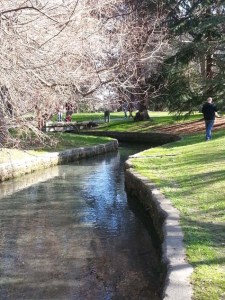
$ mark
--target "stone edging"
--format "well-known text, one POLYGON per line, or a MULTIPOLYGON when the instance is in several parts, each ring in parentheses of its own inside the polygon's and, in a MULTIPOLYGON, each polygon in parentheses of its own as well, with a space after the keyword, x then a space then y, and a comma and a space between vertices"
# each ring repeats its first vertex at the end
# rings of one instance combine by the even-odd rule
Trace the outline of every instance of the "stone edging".
POLYGON ((176 141, 181 139, 180 136, 174 134, 157 132, 144 132, 146 133, 138 132, 125 132, 105 131, 96 131, 92 130, 86 131, 82 130, 82 134, 98 136, 105 136, 117 139, 119 142, 138 143, 145 144, 149 144, 152 146, 157 146, 176 141))
POLYGON ((48 153, 40 156, 35 156, 35 155, 30 158, 23 160, 12 161, 9 163, 0 164, 0 182, 33 172, 37 170, 42 169, 61 164, 67 162, 98 155, 103 154, 107 152, 114 151, 118 149, 118 142, 116 139, 105 144, 101 144, 90 147, 84 148, 76 148, 63 151, 59 152, 48 153))
POLYGON ((192 297, 192 287, 190 283, 190 276, 193 270, 190 264, 188 264, 186 260, 185 249, 183 243, 183 235, 182 230, 179 224, 179 213, 177 209, 173 207, 169 199, 165 198, 159 191, 154 184, 153 184, 145 177, 136 172, 132 168, 132 164, 130 160, 127 160, 125 166, 125 181, 127 194, 141 203, 149 214, 160 240, 162 244, 162 261, 164 277, 162 299, 181 300, 190 300, 192 297))

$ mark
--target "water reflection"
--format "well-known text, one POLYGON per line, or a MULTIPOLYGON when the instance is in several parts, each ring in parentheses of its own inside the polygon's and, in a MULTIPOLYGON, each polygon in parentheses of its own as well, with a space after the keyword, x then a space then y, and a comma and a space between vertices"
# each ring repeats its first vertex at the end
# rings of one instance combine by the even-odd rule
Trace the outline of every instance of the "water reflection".
POLYGON ((40 170, 30 174, 26 176, 22 176, 9 181, 1 182, 0 185, 0 189, 1 193, 0 194, 0 198, 1 198, 14 193, 20 190, 26 189, 32 185, 37 184, 41 182, 47 181, 52 178, 59 176, 59 167, 57 166, 53 166, 55 167, 50 168, 46 171, 40 170))
POLYGON ((158 259, 147 231, 128 207, 124 188, 123 163, 127 155, 138 151, 134 150, 129 153, 113 153, 93 159, 83 160, 70 165, 58 166, 53 172, 49 169, 44 171, 40 176, 40 180, 30 186, 24 184, 25 189, 12 193, 5 193, 5 196, 0 198, 0 231, 1 235, 0 246, 0 269, 1 273, 0 286, 0 299, 97 299, 159 299, 157 293, 158 287, 158 259), (50 174, 46 181, 42 181, 46 173, 50 174))

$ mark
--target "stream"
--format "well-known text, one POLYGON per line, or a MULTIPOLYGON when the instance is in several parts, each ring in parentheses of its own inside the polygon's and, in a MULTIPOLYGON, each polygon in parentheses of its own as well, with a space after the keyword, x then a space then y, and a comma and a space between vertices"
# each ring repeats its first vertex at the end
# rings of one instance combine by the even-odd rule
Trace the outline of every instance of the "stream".
POLYGON ((130 300, 159 299, 160 279, 159 269, 160 261, 159 254, 152 239, 151 230, 146 228, 141 219, 140 213, 136 214, 129 206, 124 188, 124 163, 128 156, 140 151, 142 148, 121 146, 119 151, 36 172, 11 181, 0 183, 0 300, 7 300, 33 299, 44 300, 56 299, 65 300, 112 300, 128 299, 130 300))

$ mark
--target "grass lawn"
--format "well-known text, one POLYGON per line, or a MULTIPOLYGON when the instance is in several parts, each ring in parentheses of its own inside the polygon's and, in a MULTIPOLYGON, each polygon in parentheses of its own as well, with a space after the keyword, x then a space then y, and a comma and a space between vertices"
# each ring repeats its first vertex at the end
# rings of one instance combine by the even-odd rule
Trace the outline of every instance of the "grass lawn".
MULTIPOLYGON (((98 121, 103 122, 104 120, 104 112, 97 112, 93 113, 73 113, 72 117, 72 121, 75 122, 75 121, 79 122, 84 121, 98 121)), ((124 115, 123 112, 114 112, 116 113, 111 113, 110 116, 112 120, 114 119, 123 118, 124 115)), ((57 117, 56 114, 53 118, 53 121, 57 121, 57 117)), ((63 114, 63 119, 65 119, 65 114, 63 114)))
MULTIPOLYGON (((184 121, 184 117, 178 117, 168 114, 168 112, 149 112, 151 119, 150 121, 138 122, 134 122, 132 118, 124 119, 124 112, 116 112, 110 114, 111 119, 111 123, 104 123, 104 114, 100 112, 101 113, 87 113, 73 114, 73 121, 100 121, 99 127, 93 129, 96 130, 113 131, 142 132, 147 132, 158 126, 193 120, 199 119, 202 115, 197 114, 187 117, 184 121)), ((26 151, 14 149, 8 149, 0 148, 0 163, 7 162, 11 160, 24 159, 30 155, 40 155, 46 153, 44 152, 61 151, 70 148, 83 147, 87 147, 87 146, 106 142, 110 140, 105 137, 94 137, 78 135, 64 134, 52 134, 53 138, 59 139, 56 147, 51 146, 49 147, 42 147, 30 150, 26 149, 26 151)), ((23 139, 23 135, 19 138, 23 139)), ((53 117, 56 119, 56 116, 53 117)), ((32 148, 32 146, 28 148, 32 148)))
POLYGON ((4 148, 0 148, 0 164, 9 162, 12 160, 16 160, 25 159, 31 155, 41 155, 50 152, 55 152, 62 151, 66 149, 76 148, 83 147, 87 147, 100 144, 106 143, 110 141, 112 139, 105 137, 100 137, 81 135, 77 135, 66 133, 60 134, 56 133, 58 134, 50 134, 57 142, 54 147, 44 146, 40 147, 37 149, 28 150, 24 150, 4 148))
MULTIPOLYGON (((93 130, 110 131, 116 131, 121 132, 125 131, 130 132, 147 132, 160 126, 167 125, 175 124, 175 123, 191 121, 198 120, 202 118, 202 114, 198 113, 188 116, 182 115, 184 116, 177 116, 170 114, 167 112, 149 112, 150 118, 152 118, 148 121, 134 122, 132 118, 124 118, 124 112, 116 112, 110 114, 110 119, 111 119, 110 123, 104 123, 104 117, 103 113, 87 113, 73 114, 72 121, 98 121, 100 122, 98 127, 93 130)), ((135 115, 135 113, 132 114, 135 115)))
POLYGON ((140 155, 145 157, 132 160, 136 170, 147 177, 158 186, 163 194, 171 200, 174 206, 178 208, 181 214, 181 223, 185 236, 185 242, 188 260, 194 266, 194 272, 192 277, 192 281, 194 289, 194 299, 207 299, 214 300, 225 299, 225 148, 225 138, 224 131, 218 131, 213 133, 213 140, 205 143, 203 134, 199 134, 187 136, 180 141, 144 151, 140 155))

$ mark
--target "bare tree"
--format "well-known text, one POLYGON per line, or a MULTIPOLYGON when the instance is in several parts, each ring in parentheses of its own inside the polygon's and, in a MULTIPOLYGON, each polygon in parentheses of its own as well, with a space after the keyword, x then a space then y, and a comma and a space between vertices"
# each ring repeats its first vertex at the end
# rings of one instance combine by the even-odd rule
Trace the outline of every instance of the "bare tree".
MULTIPOLYGON (((146 10, 146 1, 106 0, 75 0, 17 0, 13 1, 3 0, 0 13, 1 35, 0 59, 1 61, 0 88, 7 91, 7 95, 3 92, 1 93, 0 114, 0 144, 4 146, 9 137, 8 127, 13 124, 21 128, 27 128, 39 134, 37 127, 42 128, 43 121, 51 117, 56 111, 58 106, 70 101, 76 108, 78 100, 83 101, 106 86, 116 94, 122 93, 124 98, 130 101, 135 98, 139 101, 145 100, 149 89, 146 79, 150 73, 155 72, 162 59, 167 45, 164 39, 164 28, 160 27, 161 17, 160 6, 155 6, 153 13, 146 10), (10 104, 14 114, 9 114, 5 108, 7 100, 10 104)), ((112 97, 114 105, 116 100, 112 97)))

